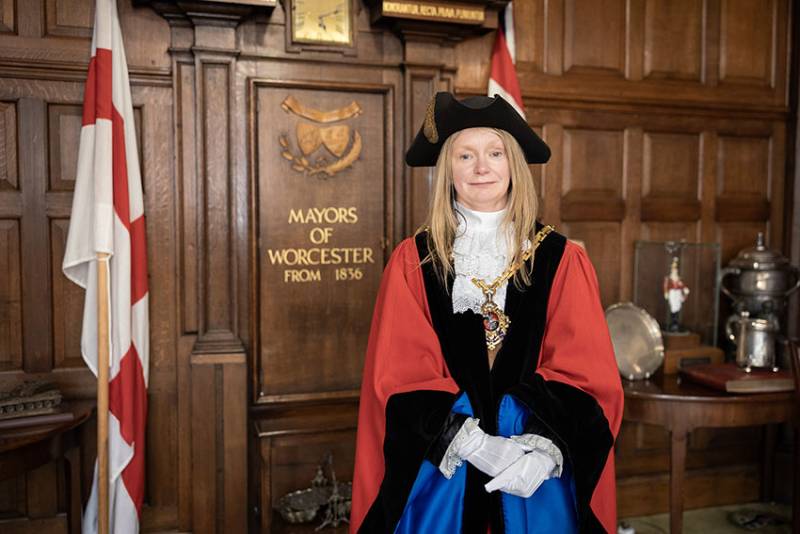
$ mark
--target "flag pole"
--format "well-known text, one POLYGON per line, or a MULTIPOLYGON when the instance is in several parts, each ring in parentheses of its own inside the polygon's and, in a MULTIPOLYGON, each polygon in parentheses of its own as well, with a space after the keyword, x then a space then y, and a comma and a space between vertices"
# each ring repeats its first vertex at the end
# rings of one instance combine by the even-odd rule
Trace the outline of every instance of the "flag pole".
POLYGON ((108 271, 108 253, 97 253, 97 271, 98 294, 97 309, 98 335, 97 416, 98 422, 97 437, 98 485, 98 534, 108 534, 109 524, 109 495, 108 440, 109 432, 108 425, 109 403, 109 348, 108 271))

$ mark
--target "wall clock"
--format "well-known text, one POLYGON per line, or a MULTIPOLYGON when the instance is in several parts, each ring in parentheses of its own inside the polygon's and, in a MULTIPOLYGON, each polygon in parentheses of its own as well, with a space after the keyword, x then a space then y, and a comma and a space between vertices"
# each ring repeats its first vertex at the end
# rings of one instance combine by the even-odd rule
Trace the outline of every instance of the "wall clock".
POLYGON ((291 10, 291 41, 295 43, 342 46, 353 46, 351 7, 351 0, 290 0, 291 10))

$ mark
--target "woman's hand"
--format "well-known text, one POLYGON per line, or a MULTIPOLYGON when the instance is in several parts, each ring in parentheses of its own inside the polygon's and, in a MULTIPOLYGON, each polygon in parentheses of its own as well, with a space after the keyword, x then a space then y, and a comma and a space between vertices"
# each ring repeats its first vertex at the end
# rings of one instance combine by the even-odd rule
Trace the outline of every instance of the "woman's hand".
POLYGON ((506 493, 526 498, 531 496, 543 482, 553 476, 557 470, 556 461, 548 454, 534 449, 520 458, 484 486, 487 492, 500 490, 506 493))
POLYGON ((479 427, 477 419, 469 418, 465 422, 450 444, 440 467, 443 474, 450 479, 456 467, 465 459, 478 469, 490 476, 495 477, 523 456, 530 448, 511 439, 487 434, 479 427))
POLYGON ((497 436, 489 435, 478 429, 479 433, 472 434, 467 442, 460 448, 460 456, 478 469, 487 474, 494 477, 498 475, 521 458, 526 452, 524 446, 508 438, 497 436))

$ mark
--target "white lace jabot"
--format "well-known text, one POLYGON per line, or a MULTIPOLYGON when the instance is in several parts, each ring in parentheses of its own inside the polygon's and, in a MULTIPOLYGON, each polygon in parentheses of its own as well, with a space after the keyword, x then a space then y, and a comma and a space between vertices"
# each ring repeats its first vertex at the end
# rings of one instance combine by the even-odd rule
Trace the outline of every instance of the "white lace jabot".
MULTIPOLYGON (((456 202, 455 207, 459 224, 453 246, 455 276, 452 294, 453 311, 457 313, 471 310, 478 314, 485 299, 481 290, 471 282, 472 278, 480 278, 489 283, 501 275, 508 265, 508 240, 501 230, 502 221, 506 213, 506 209, 494 212, 480 212, 471 210, 456 202)), ((507 281, 499 287, 493 300, 502 309, 504 308, 507 288, 507 281)))

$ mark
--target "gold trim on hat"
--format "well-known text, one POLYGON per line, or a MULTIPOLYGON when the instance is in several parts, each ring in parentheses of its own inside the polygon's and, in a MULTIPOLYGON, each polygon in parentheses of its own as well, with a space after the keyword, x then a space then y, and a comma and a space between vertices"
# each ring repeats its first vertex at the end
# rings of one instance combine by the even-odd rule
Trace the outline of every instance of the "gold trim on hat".
POLYGON ((426 111, 423 127, 423 131, 424 135, 429 142, 433 144, 437 143, 439 139, 435 121, 435 107, 436 97, 434 96, 430 101, 426 111))

